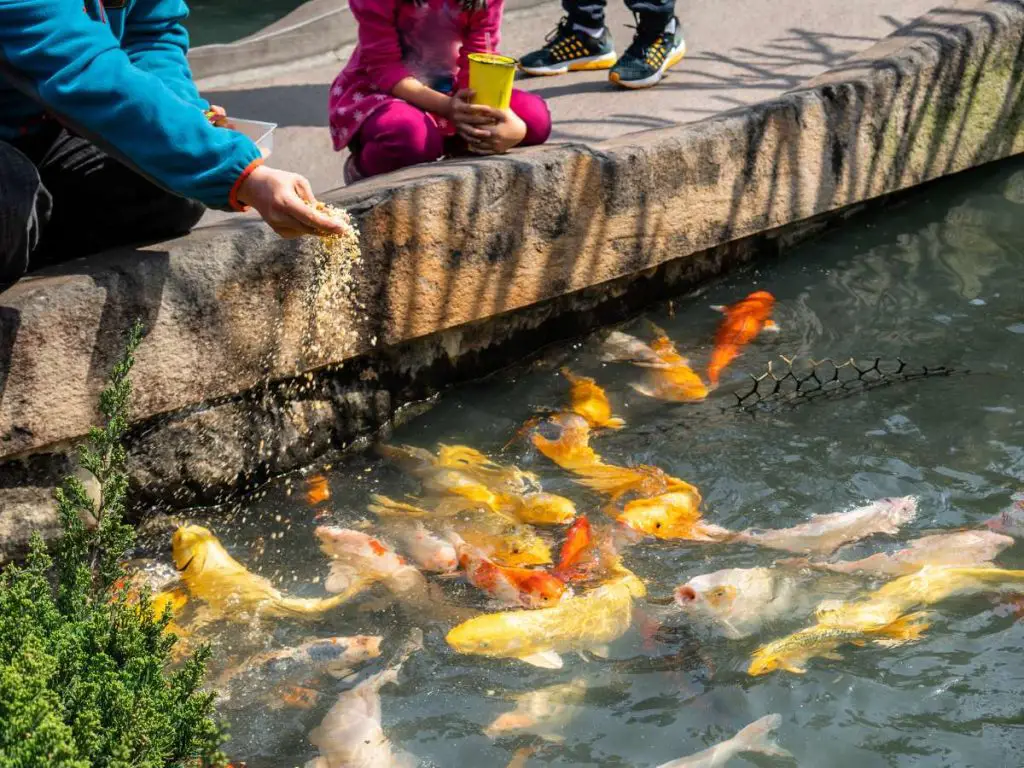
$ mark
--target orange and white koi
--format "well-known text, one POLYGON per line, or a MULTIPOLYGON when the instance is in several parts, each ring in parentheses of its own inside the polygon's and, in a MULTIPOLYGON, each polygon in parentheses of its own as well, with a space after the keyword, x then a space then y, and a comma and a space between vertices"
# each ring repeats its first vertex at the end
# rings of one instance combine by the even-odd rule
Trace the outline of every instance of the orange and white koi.
POLYGON ((713 387, 718 385, 721 374, 740 353, 743 347, 747 345, 763 331, 778 331, 778 326, 769 318, 776 300, 768 291, 755 291, 741 301, 727 307, 715 307, 726 315, 716 334, 715 343, 707 373, 709 381, 713 387))
POLYGON ((633 389, 646 396, 674 402, 696 402, 706 398, 709 391, 700 376, 691 368, 689 360, 678 352, 675 345, 663 330, 652 325, 657 335, 649 346, 637 338, 618 331, 612 332, 604 342, 603 361, 630 362, 637 366, 650 369, 647 382, 630 384, 633 389))
POLYGON ((539 608, 548 607, 558 603, 566 591, 566 584, 546 570, 504 567, 498 565, 463 540, 455 532, 449 532, 449 536, 456 548, 461 566, 471 584, 505 605, 517 605, 528 608, 539 608))
POLYGON ((331 568, 324 587, 330 592, 352 592, 376 582, 382 582, 398 596, 418 596, 427 594, 427 582, 420 571, 408 563, 388 545, 379 539, 361 531, 333 526, 319 526, 314 530, 322 551, 332 560, 331 568))

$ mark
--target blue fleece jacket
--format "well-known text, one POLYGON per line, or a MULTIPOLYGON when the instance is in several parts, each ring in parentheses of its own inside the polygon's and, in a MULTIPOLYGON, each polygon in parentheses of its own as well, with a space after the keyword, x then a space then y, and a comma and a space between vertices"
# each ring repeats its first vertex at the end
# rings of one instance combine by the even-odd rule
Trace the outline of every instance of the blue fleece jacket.
POLYGON ((209 106, 197 93, 186 58, 188 35, 181 23, 188 13, 184 0, 83 0, 52 0, 0 0, 0 141, 35 131, 43 115, 51 116, 161 186, 180 195, 198 200, 211 207, 228 208, 234 185, 261 154, 252 141, 237 132, 212 126, 202 112, 209 106))

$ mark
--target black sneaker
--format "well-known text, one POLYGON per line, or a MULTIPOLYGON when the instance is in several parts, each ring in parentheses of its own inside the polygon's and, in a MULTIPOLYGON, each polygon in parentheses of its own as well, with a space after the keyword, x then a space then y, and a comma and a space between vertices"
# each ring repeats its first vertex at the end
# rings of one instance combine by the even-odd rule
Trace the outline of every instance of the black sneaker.
POLYGON ((678 19, 674 18, 666 25, 659 17, 638 17, 637 31, 632 43, 609 73, 609 81, 624 87, 634 89, 646 88, 655 85, 663 79, 667 71, 682 60, 686 52, 686 46, 678 19), (675 28, 673 33, 667 30, 673 23, 675 28))
POLYGON ((547 36, 547 41, 542 49, 529 53, 519 59, 519 68, 524 72, 531 75, 552 75, 563 74, 569 71, 601 70, 610 68, 617 61, 612 38, 607 29, 597 38, 574 29, 571 21, 567 18, 563 18, 556 29, 547 36))

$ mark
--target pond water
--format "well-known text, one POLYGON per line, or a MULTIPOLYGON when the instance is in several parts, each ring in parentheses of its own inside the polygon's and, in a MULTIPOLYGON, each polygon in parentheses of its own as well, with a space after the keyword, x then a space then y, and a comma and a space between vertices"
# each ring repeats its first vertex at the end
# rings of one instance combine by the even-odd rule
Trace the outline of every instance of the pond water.
POLYGON ((305 0, 251 0, 245 3, 237 3, 224 0, 192 0, 188 3, 190 12, 185 24, 188 30, 192 47, 217 43, 228 43, 253 34, 283 17, 302 4, 305 0))
MULTIPOLYGON (((938 529, 978 527, 1004 509, 1024 479, 1024 162, 1010 162, 933 186, 906 204, 861 219, 770 264, 740 272, 624 323, 620 329, 648 339, 648 320, 659 324, 695 362, 706 362, 720 317, 708 305, 731 303, 760 288, 774 293, 780 333, 755 340, 727 373, 721 388, 701 404, 673 404, 646 398, 630 388, 640 369, 599 362, 601 331, 586 339, 545 350, 538 359, 445 394, 434 408, 397 431, 392 440, 434 449, 438 443, 463 443, 540 474, 546 489, 569 496, 596 522, 606 501, 572 483, 568 474, 523 445, 499 452, 536 406, 562 407, 567 391, 559 366, 596 378, 628 425, 620 431, 599 433, 592 442, 609 463, 650 463, 701 488, 707 520, 732 529, 791 526, 815 514, 843 510, 884 496, 918 496, 919 516, 897 536, 875 536, 842 556, 860 556, 938 529), (838 399, 826 398, 749 413, 736 409, 732 391, 779 356, 903 360, 910 366, 945 366, 965 373, 902 382, 838 399)), ((221 666, 246 651, 287 646, 312 636, 382 634, 387 655, 415 624, 425 629, 426 643, 382 694, 384 729, 395 745, 415 755, 423 766, 506 766, 523 747, 534 749, 523 765, 646 767, 700 751, 770 712, 783 716, 776 738, 804 766, 1018 766, 1024 753, 1024 629, 1017 606, 985 596, 943 602, 922 641, 894 648, 844 646, 841 660, 814 659, 803 676, 780 671, 754 678, 745 673, 755 647, 808 625, 805 616, 775 623, 753 637, 737 641, 709 635, 666 604, 674 587, 699 574, 724 568, 770 565, 780 554, 747 547, 646 540, 625 551, 624 562, 647 582, 649 595, 637 605, 651 632, 636 627, 611 645, 609 660, 566 655, 563 670, 545 670, 514 661, 457 655, 443 641, 450 624, 424 604, 419 611, 378 605, 376 592, 315 623, 218 624, 212 637, 221 666), (588 685, 581 713, 559 729, 559 742, 524 736, 489 739, 482 729, 512 707, 507 696, 582 678, 588 685)), ((373 517, 365 511, 370 493, 415 494, 418 483, 370 454, 337 461, 326 473, 333 498, 313 507, 306 502, 300 477, 281 483, 231 517, 209 523, 234 556, 294 595, 321 596, 327 566, 312 537, 317 524, 355 525, 373 517)), ((301 765, 316 754, 307 736, 350 682, 295 674, 261 679, 221 707, 231 729, 230 755, 252 767, 301 765), (315 691, 294 707, 292 684, 315 691)), ((452 603, 484 607, 470 589, 448 578, 442 586, 452 603)), ((1024 546, 1002 552, 999 565, 1024 569, 1024 546)), ((783 758, 747 754, 735 764, 793 765, 783 758)))

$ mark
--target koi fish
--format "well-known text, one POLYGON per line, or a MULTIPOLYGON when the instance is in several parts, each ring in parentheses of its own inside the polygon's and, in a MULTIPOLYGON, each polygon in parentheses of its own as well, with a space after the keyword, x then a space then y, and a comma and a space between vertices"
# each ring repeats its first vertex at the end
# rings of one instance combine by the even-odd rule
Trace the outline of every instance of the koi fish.
MULTIPOLYGON (((393 520, 388 526, 388 532, 401 542, 404 548, 419 567, 427 571, 442 573, 453 573, 458 567, 456 552, 450 542, 428 530, 420 520, 393 520)), ((430 514, 411 505, 393 501, 386 496, 375 495, 370 498, 374 503, 367 506, 368 510, 383 517, 389 517, 389 511, 397 508, 399 512, 408 512, 410 508, 415 511, 417 517, 430 514)))
POLYGON ((496 564, 463 540, 455 532, 448 532, 458 554, 459 562, 470 584, 506 605, 516 605, 527 608, 542 608, 557 604, 566 592, 566 584, 550 573, 540 570, 504 567, 496 564))
POLYGON ((883 647, 893 647, 918 640, 928 628, 927 613, 921 612, 904 616, 898 616, 887 622, 840 626, 818 624, 758 648, 754 653, 747 674, 758 676, 780 669, 797 674, 805 674, 807 662, 816 657, 837 660, 843 659, 835 650, 847 643, 862 646, 870 642, 883 647))
POLYGON ((824 594, 830 597, 848 597, 857 586, 856 582, 846 579, 838 580, 834 577, 818 578, 787 569, 758 567, 725 569, 696 576, 674 590, 675 602, 690 621, 708 626, 714 632, 731 639, 742 639, 758 633, 770 622, 798 619, 811 616, 824 594))
POLYGON ((591 428, 603 428, 618 429, 626 425, 623 419, 612 416, 611 405, 604 390, 599 386, 593 378, 574 375, 568 368, 561 368, 561 374, 570 382, 570 410, 584 418, 591 428))
POLYGON ((880 576, 898 576, 910 574, 927 565, 974 567, 990 564, 1001 552, 1014 544, 1014 538, 990 531, 961 531, 926 536, 909 542, 906 547, 893 552, 879 553, 854 561, 830 562, 814 561, 804 558, 797 558, 779 561, 779 565, 803 567, 840 573, 880 576))
POLYGON ((557 669, 562 667, 561 653, 589 650, 597 655, 605 655, 607 644, 622 636, 630 627, 633 615, 633 600, 647 594, 643 582, 631 572, 620 566, 614 578, 583 594, 566 598, 551 608, 493 613, 475 617, 456 626, 446 635, 446 641, 456 652, 496 658, 515 658, 541 668, 557 669))
POLYGON ((586 516, 581 516, 573 523, 566 532, 566 537, 561 548, 559 562, 553 572, 555 576, 567 582, 575 580, 582 570, 584 556, 594 545, 592 528, 586 516))
POLYGON ((428 490, 444 493, 458 493, 460 489, 466 494, 478 494, 481 487, 492 492, 524 493, 539 488, 539 481, 535 475, 512 466, 499 465, 474 449, 464 446, 452 446, 440 445, 438 456, 424 449, 406 445, 389 445, 379 444, 377 448, 378 453, 396 463, 405 471, 420 479, 428 490))
POLYGON ((543 454, 561 467, 579 476, 574 481, 597 492, 609 495, 614 501, 631 492, 644 496, 652 496, 672 490, 696 492, 696 488, 688 483, 670 476, 659 468, 648 465, 640 465, 636 467, 622 467, 606 464, 589 445, 590 430, 586 420, 575 414, 560 414, 548 421, 562 429, 557 439, 550 439, 538 433, 532 434, 533 445, 543 454))
POLYGON ((708 394, 708 389, 698 374, 690 367, 689 360, 680 354, 665 331, 652 324, 656 337, 649 346, 636 338, 620 332, 614 332, 605 340, 603 361, 631 362, 635 365, 649 369, 647 383, 641 384, 637 383, 631 384, 633 389, 646 396, 673 402, 695 402, 705 399, 708 394))
POLYGON ((631 530, 661 539, 679 539, 695 541, 721 541, 731 538, 734 534, 726 529, 703 521, 699 509, 700 495, 689 491, 676 491, 649 498, 635 500, 628 502, 616 519, 631 530))
POLYGON ((963 568, 943 566, 925 566, 916 572, 893 580, 861 599, 849 602, 825 601, 817 609, 817 624, 766 646, 755 652, 749 672, 755 675, 779 669, 802 674, 809 659, 819 657, 838 660, 837 648, 844 644, 865 645, 869 640, 885 647, 918 640, 928 628, 927 613, 914 609, 930 606, 952 597, 989 592, 1018 592, 1024 585, 1024 570, 1007 570, 995 568, 963 568))
POLYGON ((306 501, 311 506, 316 506, 329 499, 331 495, 327 478, 323 475, 319 474, 308 477, 306 480, 306 501))
POLYGON ((254 674, 260 676, 286 674, 296 667, 337 678, 347 677, 355 667, 380 656, 381 636, 359 635, 350 637, 315 638, 294 646, 253 655, 240 664, 227 670, 218 677, 216 685, 223 688, 241 674, 254 674))
POLYGON ((376 582, 381 582, 398 596, 410 598, 425 596, 429 590, 425 577, 418 569, 409 564, 388 545, 380 540, 364 532, 332 526, 320 526, 315 529, 315 535, 320 543, 321 551, 332 560, 331 568, 324 587, 328 592, 355 593, 376 582))
POLYGON ((770 714, 746 726, 730 739, 693 755, 664 763, 657 768, 719 768, 726 765, 735 757, 744 753, 754 753, 783 758, 793 758, 792 754, 773 741, 769 736, 781 725, 782 719, 780 714, 770 714))
POLYGON ((432 524, 440 521, 452 528, 464 539, 500 565, 513 566, 545 565, 551 563, 552 559, 548 545, 531 527, 519 523, 517 519, 494 514, 486 507, 466 508, 460 504, 453 505, 443 501, 434 512, 411 504, 396 501, 380 495, 375 495, 370 510, 385 519, 408 518, 422 520, 432 524))
POLYGON ((309 740, 319 751, 319 756, 306 764, 306 768, 413 768, 418 762, 408 753, 395 750, 382 729, 380 690, 386 684, 397 683, 399 670, 413 652, 422 648, 423 638, 421 630, 415 628, 388 668, 366 679, 350 690, 343 692, 320 724, 310 732, 309 740))
POLYGON ((211 610, 228 618, 234 618, 238 610, 249 611, 259 610, 270 615, 300 617, 319 616, 343 604, 363 588, 362 583, 329 598, 304 598, 286 597, 266 579, 250 572, 230 556, 210 530, 197 525, 185 525, 176 530, 172 539, 172 553, 174 562, 190 595, 205 602, 211 610))
POLYGON ((551 742, 564 742, 561 730, 583 710, 582 703, 587 691, 587 682, 582 678, 566 683, 554 685, 514 696, 515 708, 497 717, 483 732, 492 739, 507 735, 532 734, 551 742))
POLYGON ((749 529, 735 534, 733 540, 774 549, 800 553, 829 554, 845 544, 879 533, 893 535, 899 532, 901 526, 914 520, 917 514, 917 502, 914 496, 881 499, 847 512, 818 515, 814 516, 807 522, 788 529, 770 530, 749 529))
POLYGON ((993 531, 1017 538, 1024 538, 1024 498, 1019 494, 1014 494, 1013 503, 998 515, 985 523, 986 527, 993 531))
POLYGON ((707 372, 709 381, 714 388, 718 385, 721 373, 739 354, 742 348, 750 343, 762 330, 777 331, 779 327, 769 318, 776 299, 767 291, 755 291, 739 302, 727 307, 714 307, 723 313, 725 317, 716 334, 711 360, 707 372))

